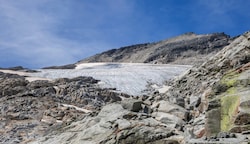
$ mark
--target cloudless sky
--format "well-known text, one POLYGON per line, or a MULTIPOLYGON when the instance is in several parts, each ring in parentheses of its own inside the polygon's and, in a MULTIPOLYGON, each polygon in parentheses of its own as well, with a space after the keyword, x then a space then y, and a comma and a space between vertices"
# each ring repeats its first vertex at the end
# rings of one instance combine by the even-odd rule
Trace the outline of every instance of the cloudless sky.
POLYGON ((231 36, 236 36, 250 30, 250 14, 249 9, 250 5, 250 1, 246 0, 0 0, 0 67, 8 67, 20 65, 31 68, 36 68, 54 65, 62 65, 76 62, 87 57, 106 50, 134 44, 159 41, 188 32, 194 32, 198 34, 204 34, 218 32, 224 32, 231 36))

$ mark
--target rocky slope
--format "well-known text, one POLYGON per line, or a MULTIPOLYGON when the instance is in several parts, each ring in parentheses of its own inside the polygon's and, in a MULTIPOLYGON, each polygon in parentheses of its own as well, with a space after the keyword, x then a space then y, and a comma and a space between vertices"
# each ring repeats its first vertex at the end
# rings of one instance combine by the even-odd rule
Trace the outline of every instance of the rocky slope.
POLYGON ((111 103, 103 106, 97 115, 90 116, 69 125, 32 143, 88 143, 129 143, 133 144, 148 143, 158 144, 165 143, 181 144, 188 143, 249 143, 250 119, 250 31, 239 37, 214 56, 200 66, 193 68, 174 82, 169 90, 163 94, 156 92, 150 96, 143 96, 136 99, 131 98, 118 102, 111 103))
POLYGON ((221 137, 220 132, 229 132, 245 134, 249 137, 250 109, 249 111, 250 97, 250 45, 250 32, 248 32, 233 41, 230 45, 226 47, 209 60, 199 67, 191 69, 190 71, 178 80, 174 84, 164 97, 167 100, 182 106, 190 112, 189 130, 192 132, 193 138, 198 138, 205 137, 217 139, 221 137))
MULTIPOLYGON (((99 88, 98 81, 90 77, 62 78, 54 80, 43 80, 27 81, 25 76, 13 74, 0 73, 0 143, 40 143, 57 144, 76 143, 93 144, 97 143, 104 144, 111 144, 115 143, 128 144, 141 144, 145 143, 156 144, 169 143, 169 144, 202 143, 250 143, 250 133, 250 31, 235 39, 215 55, 201 65, 192 68, 173 82, 167 92, 163 93, 156 91, 149 95, 145 95, 138 97, 132 97, 123 93, 118 93, 112 89, 99 88)), ((212 34, 217 36, 211 39, 212 35, 197 35, 189 33, 179 37, 162 42, 162 47, 166 44, 176 46, 181 40, 184 43, 191 43, 195 46, 200 39, 208 39, 209 43, 213 43, 212 50, 217 48, 213 46, 216 42, 220 43, 218 49, 224 42, 228 43, 229 38, 223 34, 212 34)), ((164 50, 158 53, 163 54, 162 59, 153 60, 148 62, 161 62, 168 59, 164 50)), ((184 47, 176 47, 171 49, 173 53, 184 47)), ((149 48, 147 52, 156 52, 149 48)), ((203 43, 201 47, 207 44, 203 43)))
POLYGON ((128 95, 120 93, 116 93, 111 89, 101 89, 97 84, 98 81, 90 77, 79 77, 71 79, 64 78, 51 81, 39 80, 30 82, 26 80, 24 76, 20 76, 15 74, 8 74, 0 72, 0 124, 0 143, 25 143, 47 134, 54 130, 56 130, 73 122, 74 121, 81 120, 85 117, 91 115, 95 115, 95 112, 99 110, 101 106, 111 102, 121 101, 123 97, 129 97, 128 95))
POLYGON ((77 63, 94 62, 121 62, 144 63, 150 63, 167 64, 165 63, 181 64, 198 65, 202 63, 220 50, 225 46, 229 44, 231 39, 223 33, 218 33, 202 35, 197 35, 193 33, 187 33, 177 37, 157 42, 153 43, 149 43, 134 45, 117 49, 113 49, 80 61, 77 63))

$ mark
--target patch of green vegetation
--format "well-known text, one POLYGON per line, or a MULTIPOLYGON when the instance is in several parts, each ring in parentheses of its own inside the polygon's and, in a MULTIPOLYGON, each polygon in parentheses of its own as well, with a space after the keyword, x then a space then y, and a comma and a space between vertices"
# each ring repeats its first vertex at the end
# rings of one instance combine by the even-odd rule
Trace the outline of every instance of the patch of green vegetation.
MULTIPOLYGON (((220 111, 219 116, 215 116, 215 113, 212 113, 208 119, 209 124, 211 133, 215 133, 219 131, 223 132, 227 132, 235 128, 237 130, 234 123, 236 116, 238 112, 238 107, 240 103, 240 100, 242 96, 240 92, 245 89, 248 89, 249 85, 249 79, 240 73, 237 72, 232 70, 223 76, 219 82, 215 85, 214 85, 212 89, 213 89, 210 97, 208 97, 213 105, 210 106, 208 110, 216 110, 220 111), (216 103, 213 102, 214 99, 218 99, 220 100, 217 106, 216 103), (210 125, 214 124, 214 126, 213 127, 210 125)), ((248 107, 248 103, 245 103, 246 107, 248 107)))
POLYGON ((225 93, 229 93, 226 91, 230 90, 230 88, 234 87, 238 87, 240 83, 241 83, 239 79, 238 80, 239 74, 237 72, 233 71, 234 72, 229 72, 228 74, 224 75, 222 79, 213 87, 213 92, 212 97, 216 96, 217 95, 222 95, 220 94, 227 92, 225 93))
POLYGON ((234 88, 229 88, 231 89, 227 90, 228 96, 225 96, 221 98, 221 131, 229 131, 232 127, 233 126, 233 122, 232 122, 235 115, 237 113, 237 109, 240 101, 240 97, 236 95, 234 95, 236 91, 236 89, 234 88))
POLYGON ((237 83, 238 79, 236 79, 240 76, 239 75, 238 73, 234 71, 235 72, 231 72, 227 74, 221 79, 220 83, 225 85, 229 88, 237 85, 237 83))

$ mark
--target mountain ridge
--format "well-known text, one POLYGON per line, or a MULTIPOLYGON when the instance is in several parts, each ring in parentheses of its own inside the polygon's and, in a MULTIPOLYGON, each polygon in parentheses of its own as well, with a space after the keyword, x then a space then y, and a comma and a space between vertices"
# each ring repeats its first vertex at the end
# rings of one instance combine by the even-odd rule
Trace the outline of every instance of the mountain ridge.
MULTIPOLYGON (((199 143, 234 143, 249 144, 250 135, 250 32, 246 32, 240 36, 232 39, 223 34, 198 36, 192 33, 187 34, 171 40, 156 44, 151 50, 162 45, 170 44, 175 52, 182 52, 194 45, 198 44, 194 49, 205 48, 212 48, 212 53, 204 53, 207 54, 204 64, 200 64, 193 61, 194 66, 174 80, 166 83, 167 88, 160 92, 157 88, 149 94, 138 96, 134 96, 124 93, 119 92, 114 88, 104 88, 100 87, 100 81, 90 77, 82 76, 71 78, 62 78, 51 80, 34 79, 30 82, 28 75, 19 75, 18 72, 23 72, 23 68, 19 67, 14 67, 15 73, 0 72, 0 135, 0 143, 46 143, 50 144, 67 143, 97 143, 101 144, 112 143, 134 143, 138 144, 145 143, 160 144, 165 143, 184 144, 188 143, 192 144, 199 143), (213 49, 221 49, 217 54, 213 49), (226 44, 223 48, 219 47, 226 44)), ((87 71, 83 67, 82 63, 76 63, 77 68, 70 71, 78 70, 87 71)), ((64 73, 68 70, 57 69, 52 74, 59 75, 58 71, 64 73)), ((107 68, 109 74, 113 70, 107 68)), ((136 79, 131 78, 130 81, 136 81, 136 79)), ((117 67, 112 62, 111 66, 117 67)), ((110 65, 108 62, 103 65, 110 65)), ((87 66, 86 69, 95 67, 91 67, 87 66)), ((120 76, 126 79, 125 75, 120 76)), ((116 72, 116 68, 112 69, 116 72)))
POLYGON ((170 38, 156 42, 144 43, 139 44, 135 44, 118 48, 114 48, 94 55, 87 58, 82 59, 75 63, 59 66, 50 66, 42 68, 44 69, 74 69, 78 64, 85 63, 110 62, 127 63, 140 63, 163 64, 170 64, 193 65, 199 65, 206 61, 210 57, 215 54, 225 46, 235 39, 237 37, 230 38, 230 36, 222 32, 207 34, 196 34, 192 32, 188 32, 181 35, 170 38))
POLYGON ((175 37, 160 41, 151 43, 147 43, 139 44, 123 47, 116 49, 112 49, 79 61, 75 64, 93 62, 122 62, 141 63, 168 64, 166 63, 181 64, 190 64, 190 63, 195 65, 200 64, 213 54, 225 46, 229 44, 231 40, 230 36, 223 33, 202 34, 198 35, 194 33, 190 32, 175 37), (200 61, 189 59, 194 56, 200 58, 200 61))

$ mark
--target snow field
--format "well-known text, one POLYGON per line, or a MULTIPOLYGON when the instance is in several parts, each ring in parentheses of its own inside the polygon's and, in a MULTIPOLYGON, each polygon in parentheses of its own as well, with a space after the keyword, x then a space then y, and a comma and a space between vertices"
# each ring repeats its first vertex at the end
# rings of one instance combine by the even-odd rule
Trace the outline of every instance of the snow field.
POLYGON ((149 64, 127 63, 88 63, 84 64, 77 65, 76 69, 48 69, 40 70, 39 69, 40 73, 34 73, 30 76, 52 79, 61 78, 71 78, 79 76, 90 76, 98 80, 101 80, 99 84, 105 88, 115 88, 120 91, 132 95, 141 95, 146 93, 142 92, 147 88, 146 86, 150 83, 155 84, 159 86, 163 86, 164 82, 177 76, 178 76, 190 68, 192 66, 182 65, 169 65, 165 64, 159 65, 149 64))

